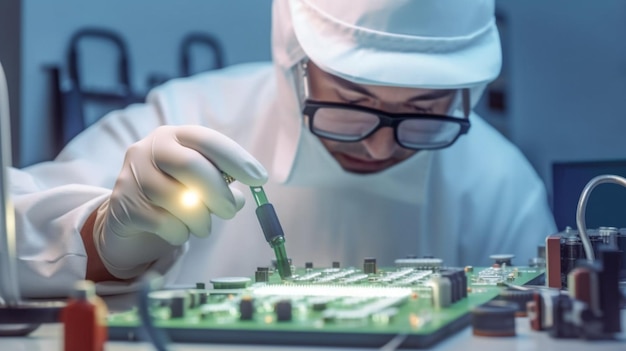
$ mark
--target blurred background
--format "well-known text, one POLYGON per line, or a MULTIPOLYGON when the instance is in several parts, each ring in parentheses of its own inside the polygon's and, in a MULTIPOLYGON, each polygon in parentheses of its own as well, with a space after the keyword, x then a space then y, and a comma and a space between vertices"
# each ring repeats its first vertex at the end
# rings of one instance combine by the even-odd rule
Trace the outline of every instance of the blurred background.
MULTIPOLYGON (((81 109, 86 126, 100 117, 107 108, 142 99, 150 88, 167 79, 244 62, 270 59, 271 0, 109 0, 105 1, 63 0, 0 0, 0 58, 7 75, 10 93, 15 165, 21 167, 53 158, 72 131, 62 130, 60 124, 70 111, 81 109), (77 73, 72 77, 72 66, 77 73)), ((623 105, 626 97, 626 0, 587 1, 527 0, 523 1, 497 0, 497 16, 503 47, 504 66, 501 77, 488 88, 479 105, 478 112, 504 135, 520 148, 545 182, 552 202, 575 201, 582 186, 592 174, 609 172, 626 176, 626 119, 623 105), (564 199, 567 192, 573 199, 564 199)), ((617 226, 626 226, 626 216, 621 213, 617 222, 609 221, 617 226)), ((626 194, 613 200, 626 203, 626 194)))

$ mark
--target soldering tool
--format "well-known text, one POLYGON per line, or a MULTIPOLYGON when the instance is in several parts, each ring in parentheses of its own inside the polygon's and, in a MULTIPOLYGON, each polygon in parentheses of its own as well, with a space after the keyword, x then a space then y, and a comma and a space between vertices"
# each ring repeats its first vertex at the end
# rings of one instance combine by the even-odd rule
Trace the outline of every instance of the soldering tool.
POLYGON ((272 204, 268 202, 264 189, 260 186, 250 186, 251 190, 257 205, 256 214, 266 239, 270 246, 274 250, 277 262, 277 269, 282 279, 287 279, 291 277, 291 269, 285 247, 285 240, 283 231, 274 208, 272 204))
MULTIPOLYGON (((285 242, 284 233, 273 205, 269 202, 262 186, 250 186, 254 198, 257 205, 256 214, 266 240, 274 251, 276 258, 276 267, 282 280, 291 278, 291 269, 285 246, 285 242)), ((231 176, 222 172, 223 177, 228 184, 232 183, 235 179, 231 176)))

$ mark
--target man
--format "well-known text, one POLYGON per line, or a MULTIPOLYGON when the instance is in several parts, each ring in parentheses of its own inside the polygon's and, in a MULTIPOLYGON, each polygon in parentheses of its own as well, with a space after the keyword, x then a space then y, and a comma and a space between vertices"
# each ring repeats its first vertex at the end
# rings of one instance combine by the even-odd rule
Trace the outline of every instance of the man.
POLYGON ((395 257, 431 255, 442 258, 447 265, 486 265, 490 254, 513 253, 523 265, 545 237, 555 231, 542 182, 519 151, 471 111, 486 84, 500 73, 500 47, 494 20, 494 1, 450 0, 390 1, 277 0, 273 6, 273 64, 246 64, 167 83, 150 93, 146 103, 111 113, 75 138, 54 161, 11 172, 19 238, 19 270, 22 291, 28 296, 63 296, 74 280, 85 278, 99 282, 100 293, 121 292, 148 268, 162 272, 173 282, 192 283, 222 276, 251 275, 257 266, 268 266, 273 255, 261 232, 249 186, 263 185, 280 218, 286 237, 287 252, 297 266, 309 261, 320 267, 335 261, 358 267, 365 257, 376 257, 380 265, 392 265, 395 257), (180 198, 192 194, 198 202, 184 204, 180 198), (238 180, 228 186, 223 172, 238 180))

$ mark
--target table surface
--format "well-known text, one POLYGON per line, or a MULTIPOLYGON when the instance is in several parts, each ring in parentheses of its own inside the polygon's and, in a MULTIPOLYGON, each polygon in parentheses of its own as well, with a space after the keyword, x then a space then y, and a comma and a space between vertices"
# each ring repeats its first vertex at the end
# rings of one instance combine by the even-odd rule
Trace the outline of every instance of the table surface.
MULTIPOLYGON (((540 350, 595 351, 626 351, 626 331, 618 335, 616 340, 590 341, 574 339, 554 339, 546 332, 540 332, 530 329, 528 318, 516 318, 516 337, 482 337, 474 336, 470 326, 435 345, 431 350, 441 351, 476 350, 486 351, 493 350, 512 350, 517 351, 534 350, 540 350)), ((63 349, 62 341, 63 329, 62 324, 45 324, 26 337, 0 337, 0 350, 9 350, 50 351, 63 349)), ((390 351, 395 349, 390 341, 386 348, 344 348, 299 346, 247 345, 199 344, 176 343, 171 344, 169 349, 178 351, 195 350, 228 350, 232 351, 247 350, 334 350, 338 351, 365 350, 381 350, 390 351)), ((108 341, 105 350, 112 351, 154 350, 153 346, 145 342, 132 342, 108 341)), ((622 311, 622 330, 626 325, 626 311, 622 311)))

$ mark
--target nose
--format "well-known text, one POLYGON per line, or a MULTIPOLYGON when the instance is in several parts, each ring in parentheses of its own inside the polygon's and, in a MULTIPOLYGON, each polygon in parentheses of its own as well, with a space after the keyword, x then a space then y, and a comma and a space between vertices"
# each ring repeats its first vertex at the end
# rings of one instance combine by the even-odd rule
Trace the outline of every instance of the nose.
POLYGON ((377 131, 372 135, 363 141, 364 146, 370 155, 376 160, 383 160, 391 157, 396 151, 400 147, 395 140, 394 135, 394 130, 389 127, 383 127, 377 131))

